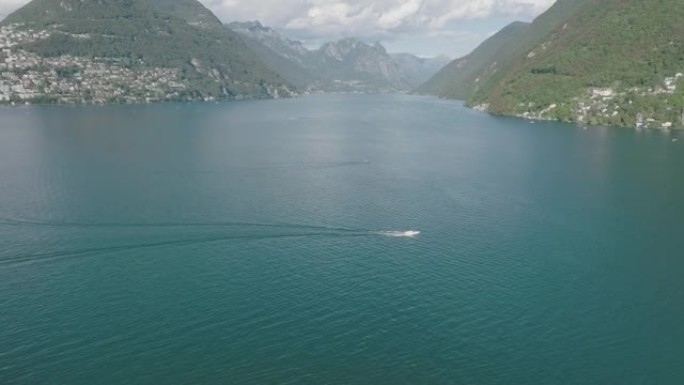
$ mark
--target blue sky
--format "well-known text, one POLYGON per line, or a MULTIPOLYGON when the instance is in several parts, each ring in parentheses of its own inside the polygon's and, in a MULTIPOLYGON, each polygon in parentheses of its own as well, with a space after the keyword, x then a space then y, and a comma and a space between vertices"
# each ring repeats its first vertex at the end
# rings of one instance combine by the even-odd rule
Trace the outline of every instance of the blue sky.
MULTIPOLYGON (((199 0, 225 22, 257 20, 292 38, 304 41, 308 46, 314 46, 323 42, 353 36, 368 42, 380 41, 391 52, 407 52, 427 57, 445 54, 453 58, 465 55, 485 39, 512 21, 529 21, 551 6, 555 0, 199 0)), ((0 18, 4 16, 27 2, 27 0, 0 0, 0 18)))

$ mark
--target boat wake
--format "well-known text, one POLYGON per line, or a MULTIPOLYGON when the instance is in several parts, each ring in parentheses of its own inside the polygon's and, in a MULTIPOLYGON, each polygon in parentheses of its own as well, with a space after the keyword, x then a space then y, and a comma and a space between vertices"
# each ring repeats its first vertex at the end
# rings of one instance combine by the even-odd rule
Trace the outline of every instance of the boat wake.
POLYGON ((118 222, 90 222, 49 221, 0 217, 0 226, 23 227, 79 228, 86 229, 102 229, 151 228, 176 228, 189 229, 193 228, 202 229, 195 237, 180 238, 143 243, 104 245, 98 247, 60 250, 14 255, 0 255, 0 268, 14 266, 27 263, 56 261, 64 259, 130 251, 140 249, 149 249, 163 247, 177 247, 218 242, 243 241, 257 241, 269 239, 320 237, 357 237, 380 236, 402 238, 415 238, 420 235, 420 231, 411 230, 407 231, 386 231, 288 223, 210 222, 136 222, 132 223, 118 222))
POLYGON ((420 231, 408 230, 410 231, 381 231, 377 234, 382 235, 392 237, 397 237, 414 238, 420 235, 420 231))
POLYGON ((243 229, 252 228, 267 228, 294 231, 315 231, 317 235, 340 235, 344 234, 351 235, 379 235, 391 237, 397 237, 414 238, 420 235, 420 231, 413 230, 403 231, 379 231, 356 228, 349 228, 289 223, 283 222, 265 223, 243 222, 81 222, 36 220, 4 217, 0 217, 0 226, 24 226, 47 227, 80 228, 168 228, 176 227, 181 228, 239 228, 243 229))

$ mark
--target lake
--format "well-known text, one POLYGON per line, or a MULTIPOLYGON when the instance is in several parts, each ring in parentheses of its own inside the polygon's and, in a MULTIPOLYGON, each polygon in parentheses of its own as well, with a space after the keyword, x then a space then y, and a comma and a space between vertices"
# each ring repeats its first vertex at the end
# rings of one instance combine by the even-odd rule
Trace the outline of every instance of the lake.
POLYGON ((684 133, 628 130, 498 118, 466 109, 456 102, 404 95, 319 95, 287 100, 200 104, 0 108, 0 384, 682 384, 684 378, 684 133))

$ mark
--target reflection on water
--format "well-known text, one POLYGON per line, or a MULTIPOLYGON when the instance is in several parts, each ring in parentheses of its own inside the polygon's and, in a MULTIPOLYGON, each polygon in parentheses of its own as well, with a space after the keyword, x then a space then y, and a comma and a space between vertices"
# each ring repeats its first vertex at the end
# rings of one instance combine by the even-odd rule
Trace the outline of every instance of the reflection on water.
POLYGON ((684 213, 684 143, 681 134, 588 127, 496 118, 468 110, 453 102, 402 95, 319 95, 300 99, 213 104, 181 104, 92 107, 26 107, 0 110, 0 384, 284 383, 379 384, 679 384, 684 376, 684 333, 684 291, 680 235, 684 213))

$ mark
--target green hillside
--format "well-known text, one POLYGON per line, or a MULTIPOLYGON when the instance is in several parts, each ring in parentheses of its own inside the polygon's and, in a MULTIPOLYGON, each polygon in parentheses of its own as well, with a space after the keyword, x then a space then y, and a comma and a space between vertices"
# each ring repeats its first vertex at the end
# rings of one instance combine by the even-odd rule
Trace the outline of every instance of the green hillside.
POLYGON ((569 15, 540 44, 520 53, 506 69, 500 80, 492 83, 492 87, 474 95, 470 103, 489 103, 491 112, 503 114, 522 114, 569 121, 585 121, 596 124, 635 125, 638 114, 662 122, 678 122, 684 104, 678 88, 667 90, 666 81, 677 83, 676 74, 684 72, 684 25, 680 22, 684 16, 684 5, 678 0, 594 0, 569 15))
POLYGON ((145 68, 156 67, 179 69, 181 79, 187 84, 184 97, 197 98, 213 97, 219 98, 267 97, 288 95, 290 91, 285 81, 265 66, 244 44, 236 34, 222 27, 220 21, 196 0, 34 0, 5 19, 1 24, 25 30, 46 31, 49 37, 23 43, 18 47, 42 57, 72 56, 124 60, 128 66, 145 68))
POLYGON ((463 99, 468 99, 476 92, 483 94, 490 92, 506 73, 507 68, 525 52, 542 42, 554 29, 563 24, 566 17, 586 5, 590 0, 558 0, 550 9, 530 23, 515 22, 510 24, 484 42, 468 55, 462 58, 455 60, 417 90, 418 93, 430 94, 448 98, 463 99))
POLYGON ((211 11, 195 0, 149 0, 157 9, 172 15, 186 21, 192 25, 197 26, 202 26, 206 28, 218 28, 222 27, 222 23, 211 11))
POLYGON ((496 66, 497 58, 508 57, 518 49, 514 48, 520 43, 522 36, 528 31, 529 23, 515 22, 506 27, 487 40, 467 56, 455 60, 450 63, 417 89, 415 93, 430 94, 446 98, 459 99, 466 99, 475 91, 480 79, 496 66))
POLYGON ((682 126, 681 117, 684 106, 680 84, 684 77, 684 25, 680 22, 684 16, 684 3, 678 0, 560 0, 529 25, 511 25, 489 39, 469 55, 455 61, 417 90, 444 97, 466 99, 469 105, 478 106, 495 114, 522 116, 532 118, 627 126, 639 124, 661 127, 682 126))

